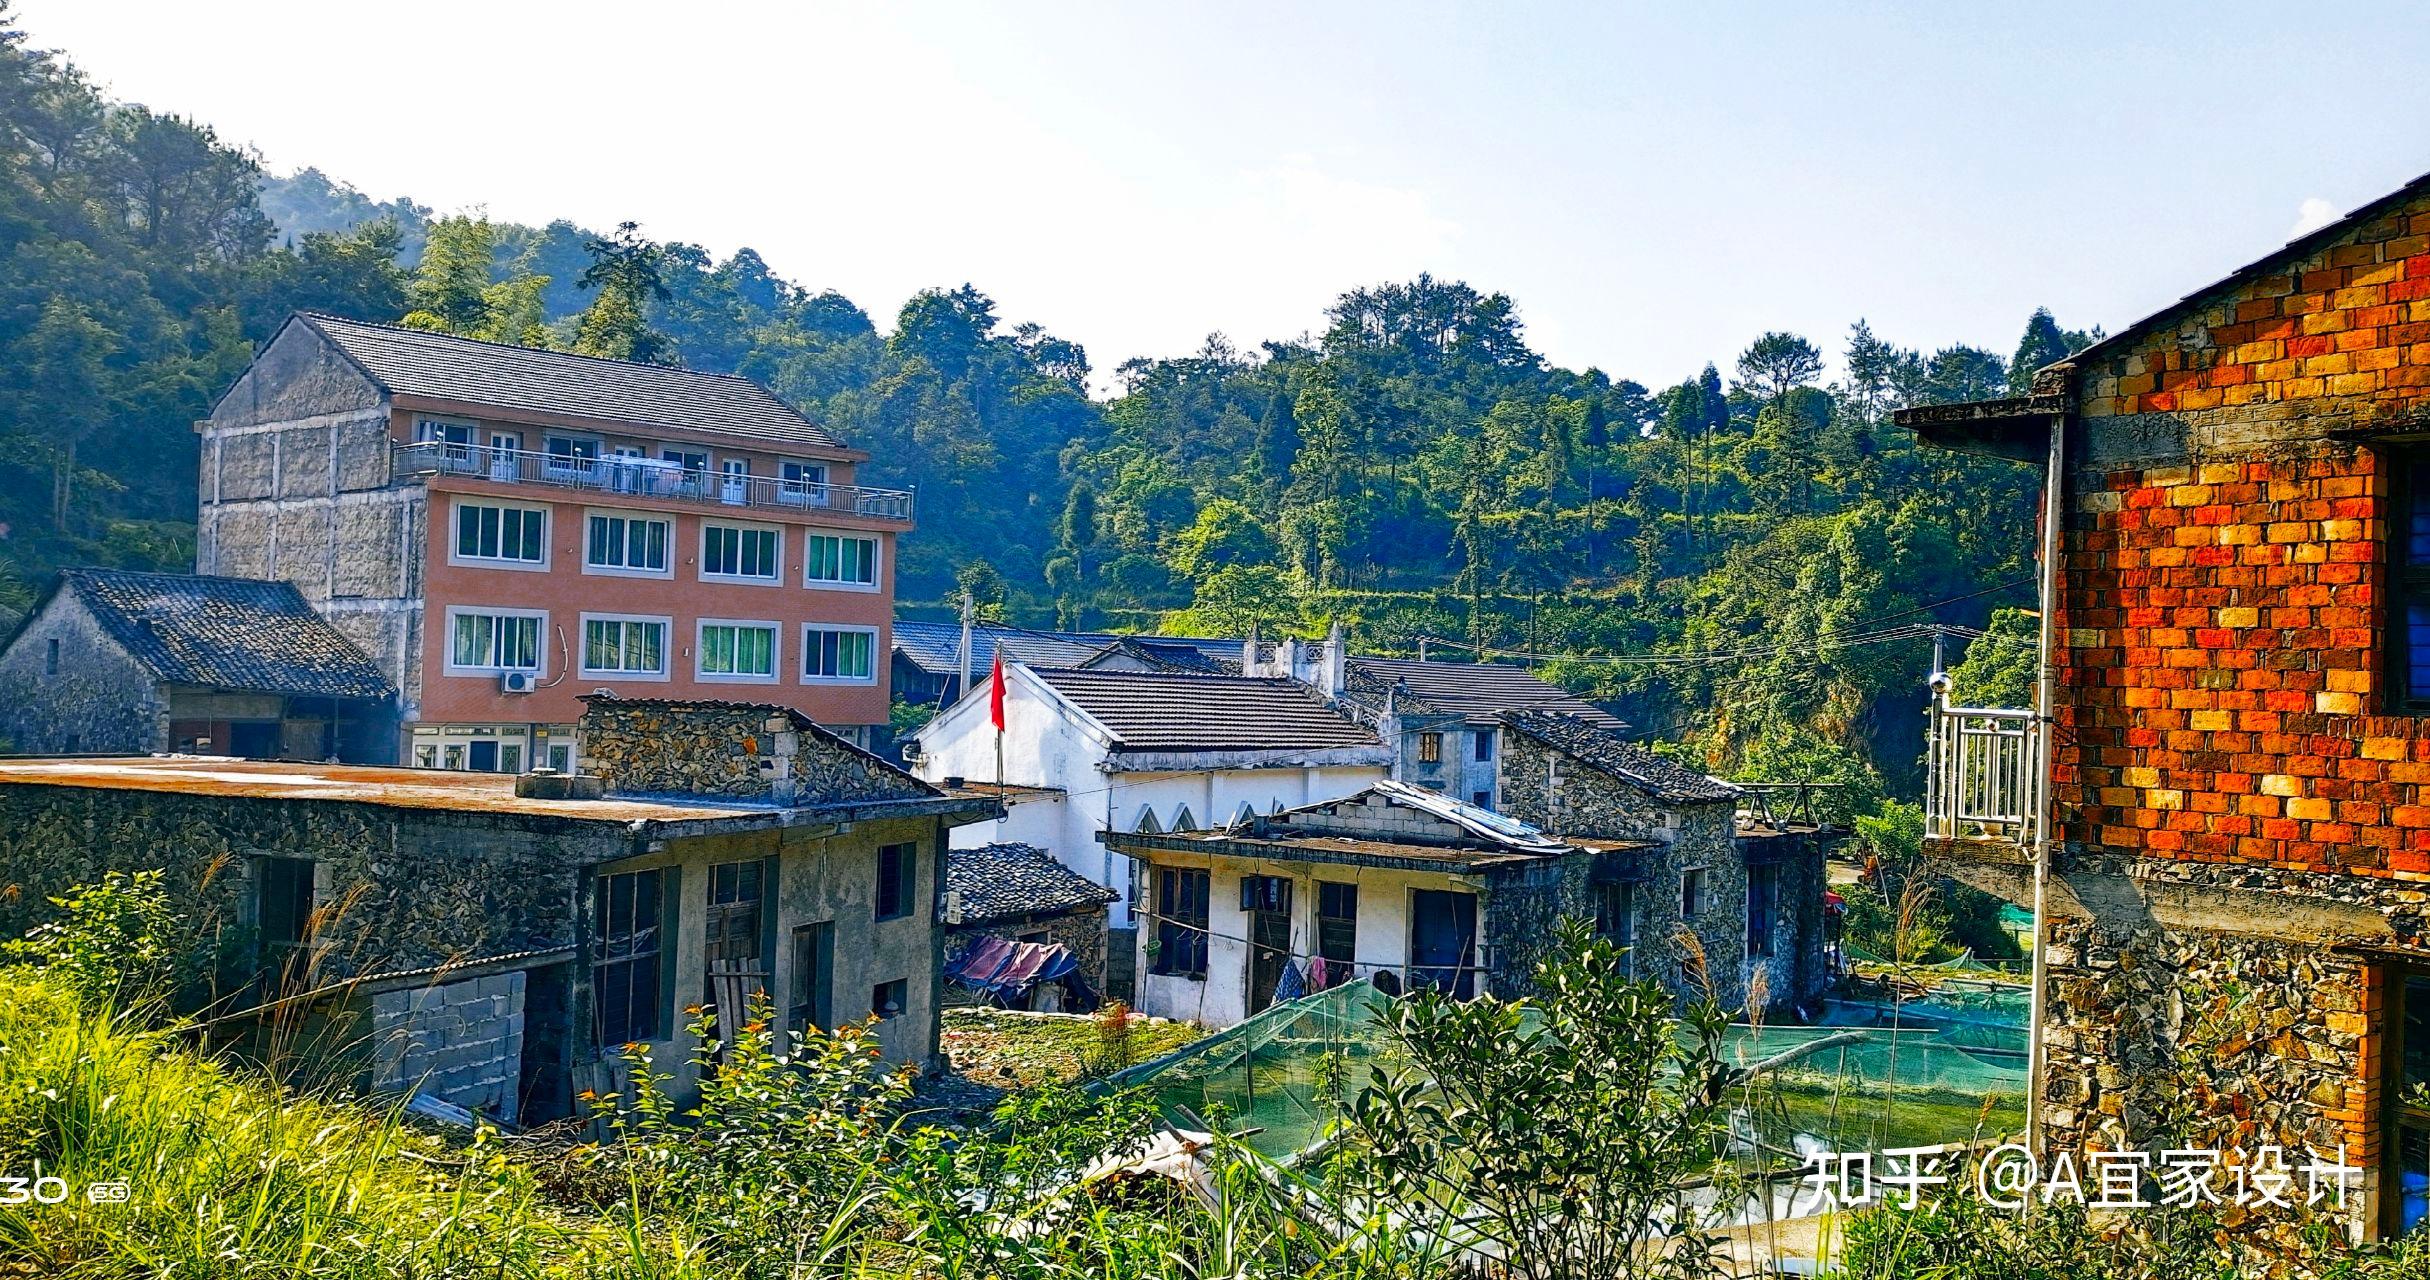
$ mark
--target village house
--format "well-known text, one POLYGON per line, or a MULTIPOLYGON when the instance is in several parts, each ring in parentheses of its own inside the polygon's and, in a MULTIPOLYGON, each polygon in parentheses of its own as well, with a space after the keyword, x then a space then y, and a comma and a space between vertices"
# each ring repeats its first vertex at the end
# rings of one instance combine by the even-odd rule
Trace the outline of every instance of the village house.
MULTIPOLYGON (((1099 830, 1193 831, 1356 791, 1386 775, 1391 753, 1372 731, 1342 716, 1306 687, 1290 679, 1161 672, 1049 669, 1014 663, 1004 667, 1006 728, 999 747, 986 686, 941 713, 909 740, 914 772, 935 784, 994 782, 1000 758, 1006 782, 1040 790, 1030 802, 1006 805, 1002 821, 962 829, 955 842, 966 845, 1011 841, 1043 847, 1085 877, 1122 895, 1111 907, 1112 954, 1127 955, 1137 897, 1131 874, 1094 838, 1099 830)), ((1115 995, 1127 977, 1116 965, 1115 995)))
POLYGON ((1120 895, 1071 869, 1047 850, 1014 841, 947 850, 942 918, 945 928, 949 1003, 978 1001, 983 993, 997 1002, 1037 1008, 1049 987, 1059 1009, 1072 1009, 1106 990, 1107 907, 1120 895), (974 953, 987 940, 1000 944, 979 964, 974 953))
POLYGON ((1600 914, 1651 841, 1554 837, 1523 823, 1410 784, 1385 779, 1346 796, 1269 813, 1245 814, 1234 824, 1212 831, 1107 830, 1097 838, 1139 865, 1142 884, 1135 1006, 1144 1013, 1224 1027, 1301 994, 1365 977, 1389 995, 1426 987, 1457 996, 1524 994, 1535 965, 1556 942, 1555 924, 1564 917, 1591 920, 1625 946, 1626 918, 1600 914))
MULTIPOLYGON (((1082 632, 1047 631, 973 623, 969 671, 974 684, 986 680, 999 651, 1006 662, 1045 668, 1074 668, 1112 665, 1117 669, 1166 669, 1238 674, 1242 641, 1082 632)), ((897 619, 892 628, 892 679, 896 697, 910 705, 940 709, 960 699, 962 625, 957 622, 931 622, 897 619)))
POLYGON ((1623 740, 1604 722, 1540 709, 1502 714, 1498 811, 1558 838, 1587 837, 1648 843, 1596 884, 1595 917, 1631 951, 1632 967, 1687 999, 1709 991, 1726 1007, 1776 1019, 1806 1020, 1818 1012, 1830 977, 1825 961, 1826 854, 1837 837, 1824 829, 1769 820, 1741 809, 1747 792, 1623 740))
POLYGON ((1923 441, 2045 467, 2042 707, 1953 708, 1936 692, 1928 847, 1950 873, 2040 911, 2031 1139, 2047 1150, 2284 1147, 2289 1166, 2342 1153, 2367 1173, 2343 1217, 2357 1235, 2408 1230, 2430 1216, 2430 1055, 2418 1041, 2430 1012, 2430 496, 2430 179, 2423 179, 2304 236, 2038 374, 2028 396, 1902 412, 1923 441))
POLYGON ((691 1089, 689 1010, 765 993, 786 1032, 877 1018, 877 1043, 890 1061, 928 1064, 938 1047, 940 865, 950 827, 992 816, 994 800, 941 793, 782 705, 591 697, 579 721, 586 775, 521 775, 163 757, 0 760, 0 880, 17 890, 0 901, 0 934, 17 935, 48 911, 45 898, 114 870, 163 868, 190 947, 213 962, 207 990, 187 994, 337 1028, 317 1041, 359 1055, 350 1083, 381 1090, 414 1090, 515 1124, 568 1115, 579 1091, 620 1088, 624 1045, 647 1046, 679 1095, 691 1089))
POLYGON ((259 758, 360 759, 392 751, 397 730, 394 689, 370 658, 317 614, 290 583, 102 569, 61 570, 0 649, 0 751, 30 754, 190 752, 259 758))
POLYGON ((502 345, 305 313, 291 317, 197 426, 201 447, 197 572, 212 576, 286 581, 370 658, 397 693, 401 731, 373 761, 512 773, 538 765, 571 769, 582 695, 604 689, 635 696, 748 699, 781 704, 863 744, 888 720, 888 664, 896 538, 911 527, 911 495, 853 483, 866 457, 746 378, 502 345))

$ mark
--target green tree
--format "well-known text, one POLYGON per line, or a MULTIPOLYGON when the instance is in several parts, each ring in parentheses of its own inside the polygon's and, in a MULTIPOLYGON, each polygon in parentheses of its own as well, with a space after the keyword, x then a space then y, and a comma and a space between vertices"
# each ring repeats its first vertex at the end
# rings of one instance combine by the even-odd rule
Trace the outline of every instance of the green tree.
POLYGON ((571 349, 580 354, 660 364, 679 363, 672 341, 649 325, 644 315, 648 307, 671 297, 665 281, 666 249, 640 236, 637 223, 622 222, 612 235, 588 237, 582 247, 592 260, 577 280, 580 288, 594 292, 593 300, 576 323, 571 349))

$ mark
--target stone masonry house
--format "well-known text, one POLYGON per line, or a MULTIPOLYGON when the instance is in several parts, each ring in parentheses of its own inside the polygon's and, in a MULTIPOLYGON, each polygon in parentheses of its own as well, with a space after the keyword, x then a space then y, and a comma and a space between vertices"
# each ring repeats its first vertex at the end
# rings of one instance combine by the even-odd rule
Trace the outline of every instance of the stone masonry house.
POLYGON ((189 752, 250 757, 375 762, 392 761, 397 728, 395 690, 368 656, 319 616, 290 583, 102 569, 62 570, 0 649, 0 751, 41 754, 189 752))
POLYGON ((1075 872, 1046 850, 1013 841, 949 850, 946 855, 946 886, 942 912, 948 957, 957 956, 981 937, 1064 947, 1078 963, 1080 976, 1094 992, 1106 989, 1107 907, 1120 895, 1075 872))
POLYGON ((517 347, 305 313, 290 317, 199 423, 198 573, 294 583, 307 602, 364 651, 398 693, 402 729, 388 758, 418 765, 515 773, 541 764, 570 771, 582 693, 779 702, 863 743, 886 722, 895 540, 912 526, 911 495, 853 483, 865 455, 746 378, 517 347))
POLYGON ((0 760, 0 933, 15 935, 47 913, 46 897, 115 869, 163 868, 192 946, 211 961, 208 989, 186 994, 242 1007, 275 996, 339 1028, 324 1044, 361 1046, 354 1082, 383 1090, 416 1089, 511 1122, 567 1115, 579 1090, 618 1087, 621 1045, 646 1044, 680 1091, 690 1088, 688 1007, 719 1002, 719 989, 766 991, 788 1032, 879 1015, 879 1042, 892 1060, 925 1063, 937 1049, 940 863, 950 827, 993 815, 994 800, 943 795, 779 705, 592 701, 581 727, 595 776, 523 775, 153 757, 0 760))
POLYGON ((2366 1168, 2364 1193, 2339 1216, 2357 1235, 2407 1231, 2430 1217, 2430 1118, 2418 1093, 2430 1075, 2430 833, 2430 412, 2430 177, 2301 237, 2040 373, 2026 397, 1905 411, 1900 418, 1927 442, 2046 467, 2043 736, 2032 712, 1942 710, 1935 726, 1928 843, 1952 874, 2041 910, 2031 1139, 2047 1150, 2283 1147, 2290 1165, 2339 1154, 2366 1168))
POLYGON ((1254 1015, 1278 1000, 1363 977, 1390 994, 1427 986, 1460 996, 1523 994, 1562 917, 1593 918, 1601 885, 1615 881, 1650 847, 1647 841, 1554 837, 1522 823, 1409 784, 1385 780, 1352 794, 1200 831, 1106 831, 1098 839, 1137 863, 1148 894, 1141 905, 1135 1005, 1144 1013, 1223 1027, 1254 1015))
POLYGON ((1759 1005, 1770 1018, 1816 1013, 1829 978, 1824 959, 1825 856, 1831 836, 1814 828, 1767 824, 1740 816, 1741 788, 1683 767, 1621 738, 1600 723, 1548 711, 1519 711, 1501 716, 1503 746, 1499 753, 1501 813, 1561 838, 1584 836, 1648 842, 1634 857, 1610 863, 1611 872, 1595 883, 1595 918, 1608 935, 1628 946, 1638 973, 1656 978, 1682 997, 1696 996, 1706 986, 1731 1010, 1759 1005))

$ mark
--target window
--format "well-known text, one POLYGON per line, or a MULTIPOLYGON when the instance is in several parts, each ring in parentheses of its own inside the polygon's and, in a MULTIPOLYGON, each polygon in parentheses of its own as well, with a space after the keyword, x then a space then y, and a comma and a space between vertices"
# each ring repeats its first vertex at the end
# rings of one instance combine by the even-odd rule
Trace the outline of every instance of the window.
POLYGON ((1188 805, 1184 804, 1177 807, 1171 830, 1175 832, 1189 832, 1197 830, 1196 820, 1188 805))
POLYGON ((2395 495, 2397 516, 2390 554, 2389 578, 2396 609, 2401 610, 2403 643, 2386 645, 2396 709, 2414 713, 2430 713, 2430 450, 2409 450, 2397 455, 2395 495))
POLYGON ((1163 828, 1152 807, 1143 805, 1134 820, 1133 831, 1154 834, 1162 832, 1163 828))
POLYGON ((815 533, 808 536, 805 569, 806 582, 812 585, 859 587, 873 587, 876 579, 877 540, 815 533))
POLYGON ((586 570, 664 576, 668 570, 668 547, 671 528, 669 520, 594 513, 588 516, 584 566, 586 570))
POLYGON ((665 645, 670 619, 587 615, 583 617, 582 671, 587 675, 662 678, 666 677, 665 645))
POLYGON ((1494 757, 1495 731, 1491 729, 1476 729, 1473 734, 1473 759, 1479 762, 1490 762, 1494 757))
POLYGON ((541 667, 541 635, 546 615, 540 612, 449 608, 448 615, 451 640, 448 667, 451 673, 487 674, 508 671, 539 671, 541 667))
POLYGON ((255 917, 265 965, 278 965, 284 954, 308 941, 314 902, 314 863, 307 859, 265 856, 255 860, 255 917))
MULTIPOLYGON (((756 975, 757 982, 745 984, 765 990, 767 977, 761 954, 764 864, 758 861, 741 861, 710 866, 707 902, 702 923, 704 973, 713 975, 721 965, 738 966, 746 973, 756 975)), ((716 987, 713 977, 708 982, 705 1003, 716 1003, 716 987)))
POLYGON ((1326 986, 1337 985, 1352 979, 1356 956, 1358 886, 1354 883, 1320 882, 1318 884, 1317 953, 1327 963, 1326 986))
POLYGON ((703 620, 698 629, 696 673, 705 680, 774 681, 776 674, 777 623, 769 622, 703 620))
POLYGON ((1493 798, 1491 790, 1472 792, 1472 805, 1477 808, 1490 810, 1493 806, 1493 798))
POLYGON ((600 456, 600 446, 597 440, 562 436, 546 436, 544 445, 549 472, 560 474, 587 474, 595 468, 600 456))
POLYGON ((814 682, 869 682, 874 680, 875 631, 871 629, 843 629, 812 626, 805 629, 803 660, 803 679, 814 682))
POLYGON ((1442 758, 1442 745, 1443 735, 1439 732, 1423 732, 1418 735, 1417 759, 1421 763, 1439 763, 1442 758))
POLYGON ((664 871, 656 869, 600 877, 595 883, 592 968, 595 1044, 609 1046, 660 1038, 662 1032, 661 969, 662 932, 665 924, 664 871))
POLYGON ((1752 957, 1773 955, 1773 931, 1776 915, 1778 866, 1771 864, 1752 864, 1748 866, 1747 915, 1747 954, 1752 957))
POLYGON ((822 492, 826 483, 827 469, 823 464, 808 463, 796 461, 782 461, 779 465, 780 476, 779 495, 781 500, 795 503, 824 505, 822 492))
POLYGON ((709 455, 705 452, 694 452, 671 448, 661 450, 661 461, 675 464, 687 472, 704 473, 709 469, 709 455))
POLYGON ((874 916, 881 921, 907 917, 912 914, 917 895, 917 846, 913 842, 884 845, 878 850, 878 881, 874 916))
POLYGON ((1210 902, 1210 872, 1159 866, 1156 870, 1156 952, 1151 965, 1152 974, 1202 980, 1206 977, 1210 902))
POLYGON ((779 578, 779 546, 777 530, 757 527, 704 523, 700 573, 703 578, 772 582, 779 578))
POLYGON ((541 508, 458 501, 454 505, 456 532, 451 562, 500 562, 523 566, 539 566, 545 563, 546 512, 541 508))
POLYGON ((798 1035, 832 1026, 832 1005, 834 926, 831 921, 796 926, 792 934, 792 994, 787 1013, 790 1027, 798 1035))
POLYGON ((443 469, 452 472, 469 472, 474 470, 473 459, 474 428, 471 424, 424 418, 415 420, 415 438, 418 442, 439 444, 443 469))
MULTIPOLYGON (((1634 884, 1622 881, 1598 884, 1594 886, 1595 930, 1598 936, 1625 950, 1634 947, 1634 884)), ((1629 963, 1633 972, 1633 959, 1629 963)))
POLYGON ((44 664, 44 672, 46 676, 56 676, 60 669, 61 641, 55 637, 46 641, 44 664))
POLYGON ((1704 907, 1704 887, 1705 869, 1701 867, 1693 867, 1682 870, 1680 882, 1680 909, 1682 918, 1692 920, 1702 914, 1704 907))
POLYGON ((437 744, 418 744, 415 749, 415 762, 417 767, 426 768, 437 768, 439 763, 439 748, 437 744))
POLYGON ((873 988, 871 1000, 871 1013, 881 1019, 889 1019, 899 1016, 908 1010, 908 980, 898 979, 879 984, 873 988))

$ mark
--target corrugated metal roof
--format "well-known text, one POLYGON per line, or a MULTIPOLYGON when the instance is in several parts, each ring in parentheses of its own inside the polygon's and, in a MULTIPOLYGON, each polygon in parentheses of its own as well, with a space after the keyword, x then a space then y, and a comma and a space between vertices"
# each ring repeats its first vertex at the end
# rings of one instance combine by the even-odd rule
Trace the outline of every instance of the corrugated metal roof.
POLYGON ((1397 688, 1400 697, 1413 698, 1439 712, 1482 722, 1508 711, 1543 710, 1571 715, 1612 731, 1627 731, 1627 723, 1521 666, 1493 663, 1461 663, 1353 656, 1349 663, 1353 691, 1373 700, 1387 688, 1397 688))
POLYGON ((128 654, 165 682, 295 696, 386 699, 394 690, 371 659, 318 615, 289 582, 84 568, 62 570, 53 591, 68 590, 128 654))
POLYGON ((1180 673, 1094 670, 1033 670, 1033 675, 1111 730, 1124 751, 1316 750, 1380 745, 1375 733, 1334 710, 1303 685, 1290 679, 1180 673))
POLYGON ((330 339, 388 392, 621 423, 719 433, 762 443, 785 443, 840 448, 843 442, 752 380, 742 377, 499 344, 306 312, 296 317, 330 339))

